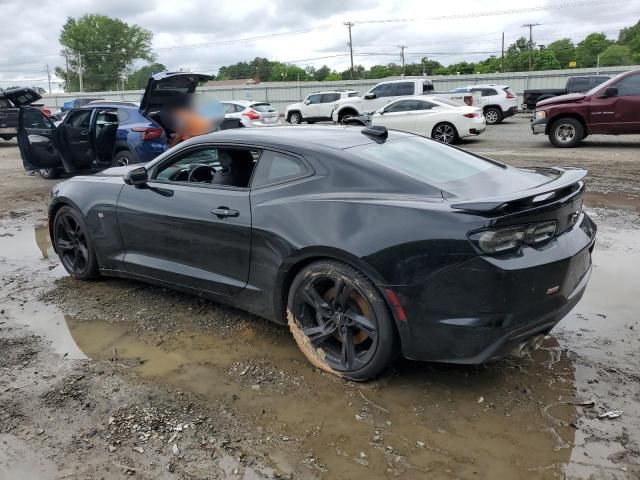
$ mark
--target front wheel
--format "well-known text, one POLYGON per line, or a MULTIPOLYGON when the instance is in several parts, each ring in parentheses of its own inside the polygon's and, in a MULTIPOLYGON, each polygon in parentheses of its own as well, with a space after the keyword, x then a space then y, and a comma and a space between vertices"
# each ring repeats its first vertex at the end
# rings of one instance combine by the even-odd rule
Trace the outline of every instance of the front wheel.
POLYGON ((302 121, 302 117, 300 113, 296 112, 293 112, 289 114, 288 121, 290 124, 295 125, 300 124, 302 121))
POLYGON ((42 178, 47 179, 56 179, 60 177, 61 173, 61 169, 56 167, 40 169, 39 168, 38 172, 42 178))
POLYGON ((455 143, 458 139, 458 133, 456 129, 452 124, 448 123, 440 123, 435 125, 433 129, 431 134, 431 138, 442 143, 449 144, 455 143))
POLYGON ((56 214, 53 227, 53 240, 54 246, 66 271, 73 277, 82 280, 88 280, 98 276, 99 270, 94 248, 88 232, 88 228, 81 214, 69 206, 63 206, 56 214))
POLYGON ((549 131, 549 139, 553 146, 564 148, 570 148, 578 146, 585 137, 584 127, 580 121, 574 118, 561 118, 553 123, 549 131))
POLYGON ((125 150, 121 150, 114 155, 113 164, 115 167, 131 165, 131 164, 135 163, 135 159, 133 155, 130 151, 125 150))
POLYGON ((363 381, 377 376, 396 358, 398 350, 397 335, 391 315, 384 300, 373 284, 363 273, 341 262, 327 260, 313 263, 304 268, 294 279, 289 290, 287 314, 289 327, 301 351, 313 365, 327 372, 356 381, 363 381))

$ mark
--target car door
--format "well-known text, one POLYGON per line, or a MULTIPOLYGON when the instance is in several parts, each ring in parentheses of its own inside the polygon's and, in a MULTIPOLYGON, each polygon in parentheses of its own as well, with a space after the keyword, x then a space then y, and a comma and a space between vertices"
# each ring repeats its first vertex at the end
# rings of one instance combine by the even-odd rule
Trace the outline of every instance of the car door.
POLYGON ((395 88, 394 83, 381 83, 365 94, 362 101, 363 109, 362 113, 374 112, 394 99, 395 88))
POLYGON ((58 147, 55 141, 56 126, 38 109, 34 107, 21 107, 19 113, 18 140, 19 148, 25 170, 30 170, 43 169, 62 166, 62 161, 58 147))
POLYGON ((375 117, 374 125, 382 125, 390 129, 399 130, 413 133, 415 131, 416 111, 417 100, 409 99, 398 100, 384 107, 375 117))
POLYGON ((260 151, 245 148, 210 145, 199 145, 180 149, 160 164, 149 171, 150 179, 144 187, 125 185, 120 194, 117 207, 117 218, 125 252, 123 265, 132 273, 166 282, 220 295, 233 295, 241 291, 248 282, 251 241, 251 214, 248 178, 245 186, 214 185, 209 182, 189 181, 189 176, 198 168, 205 174, 208 167, 221 171, 220 155, 232 155, 237 160, 249 161, 252 169, 260 151))
POLYGON ((334 103, 340 98, 340 93, 326 93, 322 95, 320 104, 318 108, 318 116, 320 119, 329 120, 331 119, 331 115, 333 108, 334 103))
POLYGON ((449 109, 429 101, 423 100, 416 100, 415 109, 414 133, 430 137, 434 126, 446 117, 446 113, 449 109))
POLYGON ((619 133, 628 134, 636 134, 640 133, 640 72, 626 76, 614 85, 618 90, 614 105, 616 114, 617 128, 619 133))
POLYGON ((91 167, 95 156, 91 133, 91 127, 92 115, 95 109, 87 108, 83 108, 70 111, 62 125, 62 141, 64 144, 65 158, 72 162, 73 166, 78 169, 85 169, 91 167))
POLYGON ((302 115, 304 119, 313 119, 321 116, 322 105, 321 104, 322 98, 322 94, 310 94, 307 98, 303 103, 303 110, 302 115))

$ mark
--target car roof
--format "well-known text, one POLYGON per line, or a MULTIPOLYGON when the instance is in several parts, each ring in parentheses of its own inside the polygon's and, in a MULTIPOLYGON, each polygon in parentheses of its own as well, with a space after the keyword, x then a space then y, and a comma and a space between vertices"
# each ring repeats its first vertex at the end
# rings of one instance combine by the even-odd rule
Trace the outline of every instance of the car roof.
MULTIPOLYGON (((362 128, 358 127, 330 125, 322 126, 309 126, 298 125, 294 126, 278 126, 259 128, 237 128, 218 131, 201 136, 185 141, 183 145, 212 142, 249 143, 277 148, 308 149, 310 145, 340 150, 361 145, 375 143, 374 139, 362 133, 362 128)), ((403 132, 389 130, 388 139, 406 138, 413 135, 403 132)))
POLYGON ((266 104, 270 105, 270 103, 265 101, 257 101, 237 100, 224 100, 220 102, 223 103, 232 103, 244 106, 249 106, 259 104, 266 104))
POLYGON ((505 89, 503 88, 508 88, 510 87, 506 85, 490 84, 477 84, 473 85, 469 85, 462 87, 457 87, 460 88, 498 88, 505 89))
POLYGON ((138 108, 137 104, 131 102, 115 101, 93 101, 89 103, 80 107, 80 109, 88 109, 97 107, 108 108, 112 108, 133 107, 138 108))

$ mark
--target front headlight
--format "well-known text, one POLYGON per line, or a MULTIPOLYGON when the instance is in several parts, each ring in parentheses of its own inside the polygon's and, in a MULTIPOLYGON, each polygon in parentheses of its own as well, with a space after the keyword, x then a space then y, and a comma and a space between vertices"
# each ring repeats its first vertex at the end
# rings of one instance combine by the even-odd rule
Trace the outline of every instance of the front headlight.
POLYGON ((546 118, 546 112, 544 111, 536 111, 535 113, 535 117, 538 119, 542 119, 546 118))

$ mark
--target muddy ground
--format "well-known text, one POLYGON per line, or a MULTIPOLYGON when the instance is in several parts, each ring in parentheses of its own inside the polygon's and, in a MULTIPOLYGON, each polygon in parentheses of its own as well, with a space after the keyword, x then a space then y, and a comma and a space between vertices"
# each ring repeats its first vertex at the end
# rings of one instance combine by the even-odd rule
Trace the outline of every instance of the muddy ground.
POLYGON ((640 169, 639 140, 633 137, 590 139, 587 147, 573 150, 551 149, 544 138, 530 136, 523 118, 490 129, 485 137, 466 141, 462 146, 514 164, 572 164, 590 168, 588 208, 600 227, 591 282, 583 299, 531 357, 506 360, 475 368, 399 361, 381 379, 361 385, 338 380, 309 366, 284 328, 231 308, 132 281, 104 279, 88 283, 72 281, 65 273, 51 247, 46 228, 46 203, 52 182, 23 174, 16 145, 0 141, 0 479, 140 479, 270 478, 353 479, 558 478, 629 479, 640 477, 640 295, 640 204, 637 180, 640 169), (599 419, 601 413, 623 411, 619 418, 599 419))

